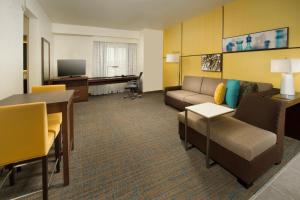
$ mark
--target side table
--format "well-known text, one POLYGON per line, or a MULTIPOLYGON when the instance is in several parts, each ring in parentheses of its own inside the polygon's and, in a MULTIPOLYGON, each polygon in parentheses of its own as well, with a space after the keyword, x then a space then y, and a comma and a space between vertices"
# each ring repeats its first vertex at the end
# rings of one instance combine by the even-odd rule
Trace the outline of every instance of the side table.
POLYGON ((299 119, 300 115, 300 93, 297 93, 293 96, 286 96, 278 94, 271 97, 273 100, 280 101, 282 102, 285 108, 286 113, 285 122, 285 135, 289 137, 291 137, 295 139, 300 140, 300 123, 299 119))
POLYGON ((188 149, 187 131, 188 123, 188 112, 192 112, 205 118, 207 125, 207 131, 206 136, 207 140, 206 147, 206 166, 208 169, 211 165, 210 164, 209 152, 210 148, 210 131, 211 133, 210 126, 210 120, 217 117, 234 111, 235 110, 221 105, 219 105, 212 103, 202 103, 204 104, 200 104, 186 107, 185 110, 185 147, 187 151, 188 149))

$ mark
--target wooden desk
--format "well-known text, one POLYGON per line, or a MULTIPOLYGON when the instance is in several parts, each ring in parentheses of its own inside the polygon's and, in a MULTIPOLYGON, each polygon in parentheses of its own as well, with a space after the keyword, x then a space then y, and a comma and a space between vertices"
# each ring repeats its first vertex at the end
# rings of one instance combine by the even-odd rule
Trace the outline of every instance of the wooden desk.
POLYGON ((300 93, 295 93, 297 94, 293 97, 289 99, 285 99, 284 97, 279 94, 272 96, 272 100, 273 99, 277 101, 281 101, 285 107, 286 111, 285 122, 285 135, 289 137, 291 137, 295 139, 300 140, 300 125, 299 121, 300 111, 300 93))
POLYGON ((62 112, 63 118, 62 124, 63 144, 63 170, 64 186, 69 185, 69 164, 70 142, 70 138, 72 142, 72 149, 74 146, 74 141, 73 118, 73 100, 74 90, 68 90, 66 91, 61 91, 51 92, 39 93, 23 94, 13 95, 0 101, 0 106, 31 103, 36 102, 46 102, 47 106, 47 111, 49 114, 52 113, 62 112))
POLYGON ((127 76, 123 76, 107 77, 98 77, 88 78, 88 84, 89 86, 98 85, 112 84, 121 83, 125 83, 129 81, 136 80, 138 79, 138 76, 133 75, 129 75, 127 76))
POLYGON ((84 76, 79 76, 81 77, 63 77, 52 79, 49 82, 49 84, 65 84, 68 91, 69 90, 74 90, 74 102, 77 102, 88 101, 88 77, 84 76))

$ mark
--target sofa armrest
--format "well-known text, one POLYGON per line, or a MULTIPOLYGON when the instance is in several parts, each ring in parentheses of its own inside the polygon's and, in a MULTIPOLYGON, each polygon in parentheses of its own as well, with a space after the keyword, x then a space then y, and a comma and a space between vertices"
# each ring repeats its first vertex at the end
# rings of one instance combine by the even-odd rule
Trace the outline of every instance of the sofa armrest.
POLYGON ((181 90, 182 88, 182 86, 168 86, 170 87, 165 87, 165 90, 163 91, 168 91, 177 90, 181 90))
POLYGON ((182 86, 168 86, 170 87, 165 87, 164 92, 165 97, 167 93, 169 91, 177 90, 181 90, 182 88, 182 86))

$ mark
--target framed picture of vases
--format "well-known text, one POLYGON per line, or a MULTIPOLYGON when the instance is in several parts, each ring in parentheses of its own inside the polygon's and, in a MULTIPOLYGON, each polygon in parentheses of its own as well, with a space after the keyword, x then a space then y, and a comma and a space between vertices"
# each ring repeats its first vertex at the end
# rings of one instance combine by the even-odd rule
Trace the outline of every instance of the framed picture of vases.
POLYGON ((223 40, 223 52, 225 53, 236 52, 255 51, 264 50, 281 49, 288 48, 288 43, 289 29, 290 28, 286 27, 285 28, 281 28, 265 31, 247 34, 233 37, 225 38, 223 40))

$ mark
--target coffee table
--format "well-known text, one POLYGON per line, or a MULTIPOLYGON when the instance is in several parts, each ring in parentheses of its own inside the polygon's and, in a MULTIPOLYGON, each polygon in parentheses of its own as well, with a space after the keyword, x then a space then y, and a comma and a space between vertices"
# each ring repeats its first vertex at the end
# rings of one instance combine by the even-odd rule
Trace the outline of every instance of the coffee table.
POLYGON ((199 104, 191 106, 185 107, 185 147, 187 151, 188 149, 187 131, 188 123, 188 112, 191 112, 201 116, 205 118, 207 125, 207 131, 206 136, 207 140, 206 147, 206 166, 208 169, 211 165, 210 164, 209 152, 210 148, 210 131, 211 133, 210 126, 210 120, 212 119, 234 111, 235 110, 221 105, 219 105, 212 103, 202 103, 204 104, 199 104))

